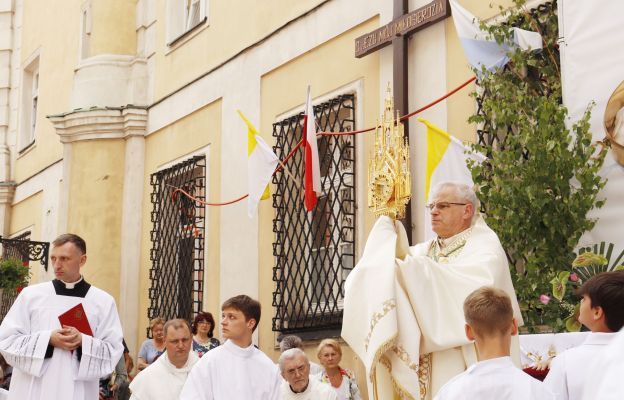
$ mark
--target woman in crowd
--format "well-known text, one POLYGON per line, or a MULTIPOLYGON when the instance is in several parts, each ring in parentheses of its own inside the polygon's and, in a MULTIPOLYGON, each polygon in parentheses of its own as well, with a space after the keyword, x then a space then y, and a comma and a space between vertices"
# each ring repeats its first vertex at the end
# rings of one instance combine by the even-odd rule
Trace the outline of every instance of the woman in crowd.
POLYGON ((193 340, 193 344, 192 348, 198 355, 200 357, 210 350, 220 345, 219 340, 213 337, 213 333, 215 326, 214 319, 211 313, 207 312, 199 312, 195 318, 192 325, 193 340))
POLYGON ((341 347, 337 340, 331 339, 325 339, 319 344, 317 354, 320 364, 324 367, 324 371, 320 376, 321 381, 328 383, 333 387, 337 394, 338 400, 361 400, 361 397, 354 374, 350 371, 342 368, 339 365, 342 355, 341 347))
POLYGON ((141 371, 158 358, 165 350, 165 345, 163 327, 165 323, 164 319, 158 317, 151 320, 149 325, 153 338, 145 340, 141 346, 137 359, 137 370, 141 371))

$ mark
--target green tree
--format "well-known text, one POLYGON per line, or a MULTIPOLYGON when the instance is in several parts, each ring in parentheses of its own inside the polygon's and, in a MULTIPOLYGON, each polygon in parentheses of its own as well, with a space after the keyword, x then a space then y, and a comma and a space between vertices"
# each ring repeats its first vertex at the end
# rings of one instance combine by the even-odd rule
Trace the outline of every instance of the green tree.
POLYGON ((480 71, 479 90, 473 94, 480 104, 480 110, 468 120, 480 126, 491 141, 473 146, 478 151, 489 156, 483 164, 472 163, 470 167, 485 213, 485 220, 499 236, 508 256, 514 284, 526 324, 531 332, 540 325, 547 325, 554 331, 565 330, 565 320, 574 310, 574 306, 566 302, 547 301, 553 294, 553 280, 561 279, 575 258, 574 250, 582 234, 593 227, 596 221, 587 218, 587 214, 593 207, 601 207, 604 202, 596 197, 606 182, 598 174, 607 150, 601 145, 592 142, 592 136, 589 130, 590 104, 581 120, 569 121, 567 109, 561 104, 561 88, 556 7, 554 2, 528 13, 523 7, 523 1, 515 0, 515 7, 501 13, 506 17, 506 23, 495 25, 480 24, 501 45, 508 46, 510 61, 505 68, 495 72, 480 71), (540 32, 543 38, 543 51, 521 51, 512 45, 512 26, 540 32))

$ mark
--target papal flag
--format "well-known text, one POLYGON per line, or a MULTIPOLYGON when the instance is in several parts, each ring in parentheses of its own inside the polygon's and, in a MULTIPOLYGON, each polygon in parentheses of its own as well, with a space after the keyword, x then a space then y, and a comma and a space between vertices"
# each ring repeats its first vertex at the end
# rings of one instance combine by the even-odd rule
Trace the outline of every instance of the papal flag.
POLYGON ((269 198, 269 183, 279 161, 278 157, 274 153, 269 145, 264 141, 255 128, 247 119, 239 109, 238 113, 247 125, 248 129, 248 217, 252 218, 256 212, 259 201, 269 198))
MULTIPOLYGON (((471 158, 482 162, 486 158, 481 154, 474 152, 461 141, 423 118, 417 119, 427 126, 427 156, 425 190, 425 203, 429 203, 429 196, 430 190, 440 183, 450 181, 463 183, 473 186, 472 176, 467 164, 467 160, 471 158)), ((432 230, 429 211, 425 210, 425 241, 434 238, 435 234, 432 230)))
MULTIPOLYGON (((499 45, 493 38, 489 38, 487 32, 481 30, 477 18, 468 11, 459 5, 456 0, 450 0, 450 4, 454 23, 459 38, 466 57, 473 68, 480 70, 484 65, 487 70, 492 71, 504 66, 510 60, 506 53, 511 49, 507 44, 499 45)), ((513 46, 517 46, 523 50, 542 50, 542 38, 539 33, 521 29, 514 26, 513 31, 513 46)))

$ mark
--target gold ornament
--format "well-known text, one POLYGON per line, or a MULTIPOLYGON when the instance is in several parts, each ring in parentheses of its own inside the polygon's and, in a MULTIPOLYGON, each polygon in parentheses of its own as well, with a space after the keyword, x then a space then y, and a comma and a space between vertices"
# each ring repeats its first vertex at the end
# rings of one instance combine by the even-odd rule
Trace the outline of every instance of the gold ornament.
POLYGON ((368 175, 369 180, 368 203, 375 216, 387 215, 394 219, 402 219, 405 215, 406 206, 409 201, 411 192, 411 185, 409 159, 410 159, 408 142, 404 136, 404 127, 400 121, 398 109, 395 116, 394 104, 390 86, 388 84, 387 95, 381 122, 376 126, 374 147, 370 160, 368 175))

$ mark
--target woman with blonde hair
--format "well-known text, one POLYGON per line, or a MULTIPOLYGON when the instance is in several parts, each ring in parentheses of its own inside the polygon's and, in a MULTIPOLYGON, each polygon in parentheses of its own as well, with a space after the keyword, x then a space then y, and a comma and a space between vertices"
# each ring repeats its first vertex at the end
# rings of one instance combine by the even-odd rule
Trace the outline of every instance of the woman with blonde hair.
POLYGON ((143 342, 139 351, 137 362, 137 371, 140 371, 144 369, 150 364, 154 362, 165 350, 165 346, 164 333, 163 329, 165 322, 164 318, 157 317, 152 319, 149 324, 152 335, 152 339, 148 339, 143 342))
POLYGON ((320 380, 331 385, 336 392, 338 400, 361 400, 361 397, 355 376, 350 370, 344 369, 339 366, 342 356, 341 346, 337 340, 333 339, 324 339, 319 345, 317 351, 317 356, 321 365, 323 366, 324 370, 320 375, 320 380))

